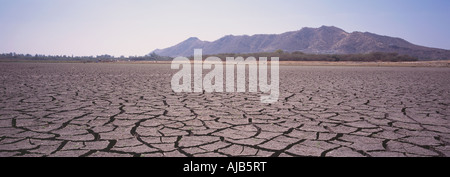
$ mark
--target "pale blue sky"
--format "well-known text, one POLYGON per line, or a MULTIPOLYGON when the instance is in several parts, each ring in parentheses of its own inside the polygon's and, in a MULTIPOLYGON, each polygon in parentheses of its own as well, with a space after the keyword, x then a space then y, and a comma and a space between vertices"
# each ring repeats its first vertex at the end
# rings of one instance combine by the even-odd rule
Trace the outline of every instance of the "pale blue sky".
POLYGON ((145 55, 155 49, 168 47, 194 36, 204 40, 212 41, 229 34, 237 35, 270 34, 298 30, 304 27, 336 26, 349 32, 356 31, 367 31, 383 35, 403 38, 415 44, 446 49, 450 49, 450 1, 446 0, 310 0, 306 1, 296 0, 179 0, 0 0, 0 53, 13 52, 19 53, 65 55, 88 55, 111 54, 116 56, 145 55))

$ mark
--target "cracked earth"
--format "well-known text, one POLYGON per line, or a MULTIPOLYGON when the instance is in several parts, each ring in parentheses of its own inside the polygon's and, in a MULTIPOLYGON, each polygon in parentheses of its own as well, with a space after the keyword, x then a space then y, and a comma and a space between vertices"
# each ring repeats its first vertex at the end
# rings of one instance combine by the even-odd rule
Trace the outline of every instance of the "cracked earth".
POLYGON ((169 69, 171 65, 149 64, 64 64, 2 63, 0 69, 0 156, 85 156, 94 157, 103 156, 168 157, 201 156, 339 156, 353 157, 404 156, 450 156, 450 68, 374 67, 326 67, 280 66, 280 97, 278 102, 271 104, 260 103, 260 93, 173 93, 170 86, 171 76, 177 71, 169 69))

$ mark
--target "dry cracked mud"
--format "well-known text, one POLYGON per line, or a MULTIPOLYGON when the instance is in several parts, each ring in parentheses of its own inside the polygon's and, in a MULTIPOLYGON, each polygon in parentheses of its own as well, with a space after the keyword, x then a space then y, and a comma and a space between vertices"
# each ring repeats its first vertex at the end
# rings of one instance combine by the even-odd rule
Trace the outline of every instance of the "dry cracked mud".
POLYGON ((328 67, 280 66, 280 97, 278 102, 271 104, 260 103, 260 93, 174 93, 170 86, 171 77, 176 71, 170 69, 170 65, 150 64, 110 64, 0 63, 0 156, 87 156, 91 157, 106 156, 171 157, 196 156, 357 156, 375 157, 382 156, 450 156, 450 68, 374 67, 328 67))

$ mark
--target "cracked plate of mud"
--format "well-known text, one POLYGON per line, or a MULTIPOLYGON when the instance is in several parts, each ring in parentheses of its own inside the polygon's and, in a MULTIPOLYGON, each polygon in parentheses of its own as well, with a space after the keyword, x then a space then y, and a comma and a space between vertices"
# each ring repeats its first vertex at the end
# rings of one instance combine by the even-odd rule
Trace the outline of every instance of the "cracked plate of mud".
POLYGON ((170 80, 175 71, 166 64, 93 64, 71 63, 1 63, 0 68, 0 156, 43 157, 75 157, 81 156, 96 157, 134 156, 139 157, 208 157, 237 156, 254 157, 289 156, 360 157, 383 157, 450 156, 450 68, 376 67, 293 66, 280 66, 280 93, 278 102, 267 104, 259 102, 261 93, 176 93, 171 90, 170 80))

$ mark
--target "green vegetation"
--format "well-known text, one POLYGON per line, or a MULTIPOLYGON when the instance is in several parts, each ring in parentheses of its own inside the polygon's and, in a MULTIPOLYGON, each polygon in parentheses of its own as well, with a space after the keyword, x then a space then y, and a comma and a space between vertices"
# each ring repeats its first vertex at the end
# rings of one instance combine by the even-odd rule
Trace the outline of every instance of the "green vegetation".
POLYGON ((376 52, 365 54, 307 54, 298 51, 290 53, 282 50, 278 50, 274 52, 259 53, 241 54, 227 53, 223 54, 207 55, 204 56, 204 59, 210 56, 216 56, 224 60, 227 57, 238 57, 240 56, 245 58, 253 56, 258 59, 260 57, 279 57, 279 61, 369 61, 373 62, 380 61, 387 62, 414 61, 418 61, 418 58, 405 55, 400 55, 396 53, 388 53, 376 52))
MULTIPOLYGON (((267 52, 244 54, 227 53, 211 55, 204 55, 203 58, 204 59, 210 56, 216 56, 224 60, 228 57, 242 57, 246 58, 252 56, 258 59, 260 57, 279 57, 280 61, 351 61, 368 61, 372 62, 381 61, 387 62, 414 61, 418 61, 418 58, 405 55, 400 55, 396 53, 387 53, 377 52, 365 54, 307 54, 299 51, 290 53, 282 50, 277 50, 273 52, 267 52)), ((169 57, 160 56, 154 53, 144 56, 115 57, 110 55, 88 56, 71 56, 61 55, 63 56, 55 55, 56 56, 48 55, 38 55, 7 53, 0 54, 0 60, 29 61, 63 61, 86 62, 106 62, 129 61, 169 61, 173 59, 169 57)))
POLYGON ((120 57, 116 57, 109 55, 87 56, 78 56, 56 55, 41 55, 35 54, 37 55, 24 54, 8 53, 0 54, 0 60, 4 60, 25 61, 68 61, 91 62, 105 62, 128 61, 167 61, 173 59, 170 57, 166 57, 160 56, 154 53, 144 56, 132 56, 126 57, 122 56, 120 57))

